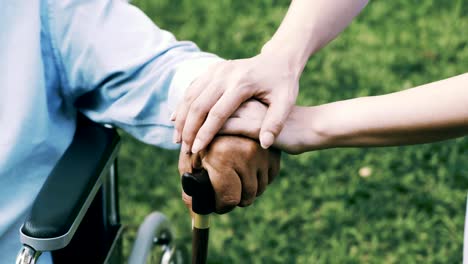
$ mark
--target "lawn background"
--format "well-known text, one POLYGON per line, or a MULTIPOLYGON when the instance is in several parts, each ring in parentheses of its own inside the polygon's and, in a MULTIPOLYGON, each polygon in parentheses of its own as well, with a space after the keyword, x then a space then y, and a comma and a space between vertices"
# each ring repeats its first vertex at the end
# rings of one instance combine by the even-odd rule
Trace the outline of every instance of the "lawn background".
MULTIPOLYGON (((325 150, 294 156, 283 154, 281 174, 265 193, 250 207, 237 209, 231 213, 214 217, 210 240, 209 263, 461 263, 465 203, 468 186, 468 138, 434 144, 406 147, 325 150), (370 167, 373 173, 368 177, 361 177, 358 172, 361 167, 370 167)), ((311 58, 301 79, 301 87, 298 103, 302 105, 313 105, 360 96, 377 95, 396 91, 463 73, 468 70, 468 0, 441 1, 374 0, 362 13, 334 42, 311 58)), ((195 41, 202 49, 230 59, 254 56, 274 32, 286 11, 290 1, 260 0, 253 1, 229 0, 134 0, 134 4, 138 6, 159 26, 174 33, 178 39, 195 41)), ((170 217, 180 239, 186 246, 190 246, 190 219, 180 199, 180 189, 177 171, 177 152, 146 146, 125 135, 121 153, 121 183, 120 187, 122 220, 129 228, 124 242, 127 255, 139 223, 153 210, 161 211, 170 217)))

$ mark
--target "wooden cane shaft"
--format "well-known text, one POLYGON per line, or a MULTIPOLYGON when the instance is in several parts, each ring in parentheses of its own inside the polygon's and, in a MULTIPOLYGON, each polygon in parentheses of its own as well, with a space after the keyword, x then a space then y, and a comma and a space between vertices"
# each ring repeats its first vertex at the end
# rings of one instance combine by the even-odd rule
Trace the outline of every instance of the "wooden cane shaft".
POLYGON ((192 264, 205 264, 207 259, 208 246, 209 232, 209 228, 201 229, 194 227, 193 230, 192 252, 192 264))

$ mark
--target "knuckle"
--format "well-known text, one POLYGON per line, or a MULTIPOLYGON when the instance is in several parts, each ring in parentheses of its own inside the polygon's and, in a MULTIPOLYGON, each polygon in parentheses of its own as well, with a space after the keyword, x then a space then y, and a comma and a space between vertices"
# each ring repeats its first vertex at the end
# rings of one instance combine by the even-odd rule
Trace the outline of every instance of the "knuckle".
POLYGON ((235 67, 235 61, 233 60, 227 60, 226 62, 225 60, 225 64, 224 62, 221 68, 220 66, 220 71, 223 73, 228 73, 232 71, 235 67))
POLYGON ((195 134, 192 130, 184 129, 183 133, 182 134, 182 141, 187 145, 191 145, 195 138, 195 134))
POLYGON ((234 209, 240 202, 240 198, 230 195, 224 195, 218 199, 216 208, 216 212, 220 214, 226 213, 234 209))
POLYGON ((235 67, 231 67, 230 72, 230 81, 236 83, 236 84, 245 83, 246 81, 246 77, 245 70, 241 68, 235 67))
POLYGON ((198 114, 205 112, 207 107, 201 102, 201 101, 197 100, 193 102, 190 107, 190 112, 198 114))
POLYGON ((230 195, 225 195, 221 197, 219 202, 222 207, 233 207, 238 205, 240 201, 241 200, 237 197, 230 195))
POLYGON ((245 139, 243 144, 239 146, 242 148, 242 152, 246 154, 245 155, 249 156, 256 155, 259 149, 259 145, 255 142, 254 141, 249 139, 245 139))
POLYGON ((246 84, 239 86, 239 89, 237 90, 241 98, 248 98, 252 96, 252 91, 253 93, 252 87, 251 89, 250 85, 244 85, 246 84))
MULTIPOLYGON (((185 94, 184 99, 183 99, 185 103, 190 103, 192 102, 197 98, 197 94, 193 92, 192 93, 193 89, 190 90, 185 94)), ((199 85, 199 82, 195 81, 192 85, 193 86, 199 85)))
POLYGON ((243 159, 247 161, 258 155, 262 155, 260 150, 263 150, 257 142, 252 139, 234 136, 225 136, 221 137, 215 137, 211 143, 210 148, 210 156, 214 157, 218 160, 222 160, 227 161, 232 159, 233 153, 237 155, 242 155, 243 159))
POLYGON ((203 144, 206 142, 209 142, 209 138, 208 134, 211 133, 205 129, 202 128, 204 127, 200 128, 199 132, 197 133, 196 138, 198 140, 203 144))
POLYGON ((220 122, 226 120, 228 118, 228 114, 225 112, 220 111, 215 109, 215 110, 210 111, 208 118, 213 119, 217 122, 220 122))
POLYGON ((216 137, 212 142, 210 152, 214 154, 214 157, 221 158, 226 157, 232 149, 232 147, 235 145, 229 143, 227 140, 223 140, 226 138, 224 137, 216 137))

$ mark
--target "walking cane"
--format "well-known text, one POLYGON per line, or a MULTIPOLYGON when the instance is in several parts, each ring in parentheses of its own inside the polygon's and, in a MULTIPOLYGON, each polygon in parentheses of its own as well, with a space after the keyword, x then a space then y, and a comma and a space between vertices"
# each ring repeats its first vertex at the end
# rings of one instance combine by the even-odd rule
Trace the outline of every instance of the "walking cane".
POLYGON ((192 247, 192 264, 205 264, 207 257, 210 219, 210 213, 214 212, 215 208, 215 201, 214 190, 211 184, 207 171, 203 169, 193 170, 193 173, 184 173, 181 180, 183 189, 186 194, 192 197, 192 207, 193 215, 192 224, 193 228, 192 247))

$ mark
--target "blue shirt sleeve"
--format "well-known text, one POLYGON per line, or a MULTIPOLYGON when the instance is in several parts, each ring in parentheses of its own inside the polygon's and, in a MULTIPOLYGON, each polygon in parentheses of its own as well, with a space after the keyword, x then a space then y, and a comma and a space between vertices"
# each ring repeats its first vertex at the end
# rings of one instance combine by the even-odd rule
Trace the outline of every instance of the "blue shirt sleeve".
POLYGON ((172 34, 159 28, 140 10, 124 1, 116 0, 49 0, 48 5, 48 28, 61 83, 63 96, 69 101, 78 106, 83 113, 96 122, 109 123, 117 125, 144 142, 169 148, 176 147, 170 142, 173 126, 169 119, 172 110, 190 82, 207 67, 220 59, 214 55, 202 52, 191 42, 176 40, 172 34))

